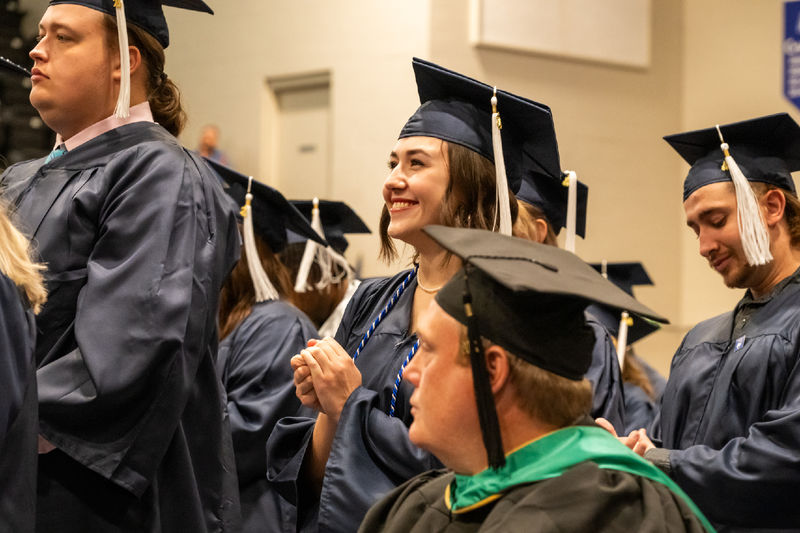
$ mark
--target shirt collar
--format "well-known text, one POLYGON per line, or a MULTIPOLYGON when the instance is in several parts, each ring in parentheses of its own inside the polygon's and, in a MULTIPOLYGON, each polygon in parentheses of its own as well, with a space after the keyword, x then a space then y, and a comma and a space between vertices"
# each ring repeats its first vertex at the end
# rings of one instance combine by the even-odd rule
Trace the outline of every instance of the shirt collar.
POLYGON ((137 122, 154 122, 149 102, 145 101, 130 108, 130 115, 126 118, 119 118, 113 115, 86 128, 65 141, 57 134, 55 145, 57 147, 63 143, 68 151, 72 150, 102 134, 121 126, 137 122))

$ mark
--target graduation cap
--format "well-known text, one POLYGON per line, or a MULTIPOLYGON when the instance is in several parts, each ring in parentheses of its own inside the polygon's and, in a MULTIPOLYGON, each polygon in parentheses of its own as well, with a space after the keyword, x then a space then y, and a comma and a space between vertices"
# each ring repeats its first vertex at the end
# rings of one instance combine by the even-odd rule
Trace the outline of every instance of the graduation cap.
POLYGON ((301 293, 315 289, 319 290, 353 277, 353 270, 342 254, 348 245, 343 233, 369 233, 369 229, 350 207, 342 202, 320 201, 317 197, 311 201, 293 201, 292 203, 310 220, 312 228, 321 236, 325 237, 327 244, 323 246, 311 240, 306 241, 306 245, 299 264, 294 288, 295 292, 301 293), (308 281, 314 264, 319 266, 319 280, 312 285, 308 281), (334 247, 328 239, 329 235, 335 239, 340 248, 334 247), (323 220, 327 220, 328 225, 323 225, 323 220))
POLYGON ((552 114, 546 105, 492 87, 484 83, 415 57, 412 62, 415 74, 421 105, 401 130, 399 137, 424 136, 437 138, 466 147, 495 163, 498 187, 496 187, 500 214, 500 232, 509 235, 511 231, 509 201, 507 195, 508 187, 516 194, 520 189, 523 181, 527 181, 535 188, 535 175, 548 176, 559 186, 563 181, 552 114))
POLYGON ((590 266, 568 251, 522 239, 501 235, 484 230, 431 226, 423 229, 434 241, 463 260, 465 266, 436 294, 436 301, 443 310, 467 327, 470 346, 470 358, 481 426, 490 466, 497 467, 505 463, 497 416, 485 367, 481 336, 488 339, 529 363, 568 379, 581 380, 591 364, 594 334, 585 322, 584 310, 590 303, 599 303, 619 311, 627 310, 660 322, 667 321, 604 278, 590 266))
POLYGON ((323 245, 327 245, 298 210, 275 189, 208 158, 204 158, 221 179, 225 192, 242 208, 244 243, 249 269, 256 289, 256 302, 272 299, 278 299, 278 295, 263 269, 256 249, 254 235, 257 235, 268 243, 272 251, 276 253, 283 249, 287 242, 287 229, 323 245))
MULTIPOLYGON (((620 313, 600 305, 591 305, 587 310, 592 315, 617 339, 617 353, 621 369, 624 369, 624 357, 627 346, 632 344, 659 329, 660 325, 656 322, 637 316, 630 316, 626 310, 620 313)), ((609 263, 605 262, 589 264, 603 276, 628 294, 633 296, 633 285, 654 285, 641 262, 623 262, 609 263)))
POLYGON ((748 263, 752 265, 765 264, 773 259, 769 251, 769 239, 755 195, 747 182, 761 182, 777 186, 796 194, 791 172, 800 169, 800 127, 786 112, 718 126, 663 137, 691 166, 684 184, 684 201, 699 188, 717 182, 732 181, 736 190, 738 222, 743 247, 748 263))
MULTIPOLYGON (((345 234, 356 233, 371 233, 370 229, 351 207, 344 202, 325 200, 318 200, 320 221, 324 232, 324 237, 331 247, 340 254, 344 253, 348 246, 345 234)), ((291 202, 303 215, 310 223, 312 220, 314 200, 292 200, 291 202)), ((305 242, 305 239, 295 234, 289 233, 289 242, 305 242)))
MULTIPOLYGON (((561 228, 567 226, 569 188, 564 186, 562 182, 536 173, 534 176, 521 182, 519 191, 515 194, 517 198, 537 207, 543 211, 556 233, 561 228)), ((586 217, 588 202, 588 187, 578 180, 576 193, 575 226, 575 234, 585 238, 586 226, 586 217)))
POLYGON ((15 63, 8 59, 4 57, 0 56, 0 72, 7 72, 21 76, 30 77, 31 73, 24 67, 15 63))
POLYGON ((213 10, 202 0, 50 0, 49 5, 72 4, 87 7, 116 17, 117 24, 122 74, 120 85, 120 92, 115 111, 115 115, 120 118, 129 117, 130 95, 130 66, 128 48, 127 22, 128 20, 151 35, 166 49, 169 44, 169 34, 166 20, 164 16, 162 6, 168 6, 213 14, 213 10))

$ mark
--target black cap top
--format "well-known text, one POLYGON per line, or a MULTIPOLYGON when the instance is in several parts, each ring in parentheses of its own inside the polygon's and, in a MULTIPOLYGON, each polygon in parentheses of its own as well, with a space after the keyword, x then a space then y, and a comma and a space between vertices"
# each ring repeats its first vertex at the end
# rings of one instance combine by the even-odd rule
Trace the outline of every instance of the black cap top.
MULTIPOLYGON (((273 252, 277 253, 283 249, 287 242, 286 234, 288 229, 307 239, 311 239, 324 245, 325 241, 320 237, 303 216, 279 191, 259 181, 253 180, 251 186, 253 213, 253 224, 254 232, 268 243, 273 252)), ((248 187, 249 177, 210 159, 204 159, 219 176, 223 184, 224 191, 240 206, 244 205, 248 187)))
MULTIPOLYGON (((163 13, 162 6, 168 6, 213 14, 211 8, 201 0, 124 0, 125 15, 128 21, 138 26, 156 38, 163 48, 167 48, 169 44, 169 34, 166 20, 163 13)), ((81 5, 114 16, 116 12, 113 0, 50 0, 49 5, 67 4, 81 5)))
MULTIPOLYGON (((336 252, 343 254, 349 244, 344 235, 350 233, 372 233, 366 225, 350 206, 343 202, 337 201, 319 200, 319 208, 320 218, 324 231, 325 239, 336 252)), ((312 218, 313 200, 292 200, 291 202, 302 214, 310 222, 312 218)), ((306 239, 290 231, 288 237, 290 242, 304 242, 306 239)))
MULTIPOLYGON (((594 339, 584 320, 583 311, 591 303, 599 303, 620 311, 624 310, 662 322, 668 321, 639 302, 604 278, 595 270, 572 253, 557 248, 483 230, 428 226, 423 230, 439 244, 462 259, 468 266, 469 290, 472 294, 472 306, 482 335, 528 362, 569 379, 581 379, 591 363, 591 349, 594 339)), ((465 288, 465 273, 463 268, 436 296, 437 304, 460 322, 467 324, 463 300, 465 288)))
MULTIPOLYGON (((749 181, 769 183, 795 193, 795 187, 790 172, 800 170, 800 127, 786 112, 719 126, 725 142, 729 145, 731 154, 749 181)), ((709 128, 666 136, 665 140, 692 166, 684 183, 684 201, 699 187, 718 182, 731 181, 729 170, 723 168, 724 155, 720 147, 721 142, 715 126, 709 128)))
MULTIPOLYGON (((424 136, 437 138, 465 146, 494 162, 491 125, 493 88, 486 84, 418 58, 413 58, 413 64, 421 105, 401 130, 399 137, 424 136)), ((497 94, 497 106, 502 122, 502 134, 503 154, 510 188, 515 194, 519 189, 522 180, 532 178, 533 173, 543 174, 558 180, 561 174, 559 156, 552 115, 547 106, 498 89, 497 94)))
MULTIPOLYGON (((557 179, 539 174, 535 174, 522 181, 519 190, 516 194, 517 198, 535 206, 543 211, 556 234, 566 225, 568 202, 568 187, 564 186, 561 179, 557 179)), ((576 234, 585 238, 586 226, 586 217, 588 201, 588 187, 579 181, 577 185, 576 234)))
MULTIPOLYGON (((618 262, 605 264, 607 279, 633 297, 633 285, 653 285, 652 281, 641 262, 618 262)), ((620 321, 620 314, 598 305, 593 305, 588 308, 588 312, 598 319, 614 337, 618 337, 620 321)), ((658 324, 650 320, 636 316, 632 317, 633 324, 628 327, 627 344, 630 345, 660 328, 658 324)), ((600 263, 592 263, 591 266, 601 273, 604 266, 600 263)))
POLYGON ((8 72, 19 76, 30 77, 31 73, 27 69, 20 65, 19 65, 4 57, 0 56, 0 72, 8 72))

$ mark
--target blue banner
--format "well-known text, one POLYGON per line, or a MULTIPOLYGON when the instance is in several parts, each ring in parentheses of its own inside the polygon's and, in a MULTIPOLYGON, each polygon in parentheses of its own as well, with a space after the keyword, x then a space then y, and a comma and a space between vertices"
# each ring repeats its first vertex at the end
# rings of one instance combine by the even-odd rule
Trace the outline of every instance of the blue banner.
POLYGON ((800 1, 787 1, 784 5, 784 29, 783 50, 784 64, 783 87, 785 97, 791 101, 796 107, 800 108, 800 1))

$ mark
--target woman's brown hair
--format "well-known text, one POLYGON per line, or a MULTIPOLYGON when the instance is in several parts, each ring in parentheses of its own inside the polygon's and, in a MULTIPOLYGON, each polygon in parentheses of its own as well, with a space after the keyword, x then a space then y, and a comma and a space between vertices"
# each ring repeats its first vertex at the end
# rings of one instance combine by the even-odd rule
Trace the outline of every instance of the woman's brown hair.
MULTIPOLYGON (((255 303, 255 290, 248 266, 245 249, 242 247, 240 259, 223 285, 220 294, 219 313, 220 339, 224 339, 228 335, 250 314, 255 303)), ((256 248, 265 272, 277 291, 280 297, 284 297, 289 291, 291 284, 288 272, 266 242, 255 235, 256 248)))
MULTIPOLYGON (((491 161, 479 154, 458 144, 442 141, 442 151, 447 148, 448 169, 450 178, 442 206, 441 223, 445 226, 484 229, 492 230, 495 226, 496 200, 496 188, 495 165, 491 161)), ((388 262, 395 260, 398 255, 393 240, 388 234, 388 228, 391 218, 388 209, 384 204, 379 225, 379 231, 381 243, 380 258, 388 262)), ((512 223, 517 220, 518 208, 514 194, 509 190, 509 194, 512 223)))
MULTIPOLYGON (((180 90, 164 73, 165 59, 164 49, 156 39, 144 30, 133 24, 128 24, 128 31, 129 45, 137 48, 142 56, 142 61, 147 74, 147 97, 154 120, 173 135, 178 136, 185 126, 187 118, 185 112, 182 108, 180 90)), ((118 51, 117 26, 115 17, 105 14, 104 19, 109 47, 118 51)))

